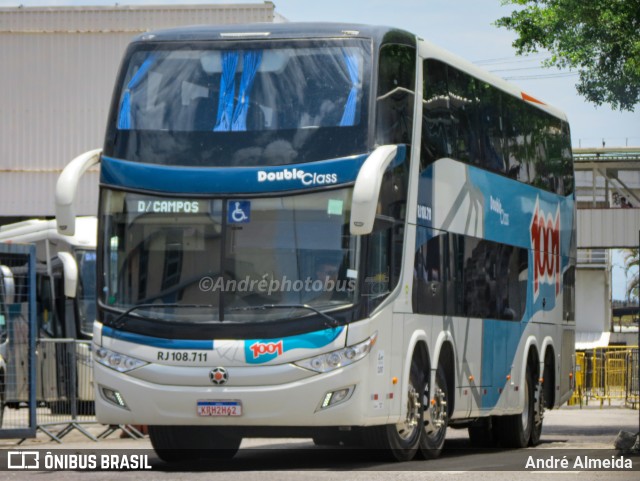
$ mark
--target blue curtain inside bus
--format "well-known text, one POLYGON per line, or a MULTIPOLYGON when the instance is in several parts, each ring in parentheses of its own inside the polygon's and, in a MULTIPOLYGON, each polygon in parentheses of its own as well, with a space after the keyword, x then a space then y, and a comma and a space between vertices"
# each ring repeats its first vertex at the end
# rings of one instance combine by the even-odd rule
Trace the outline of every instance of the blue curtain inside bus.
POLYGON ((262 58, 262 51, 248 51, 243 53, 243 70, 238 93, 238 102, 235 108, 233 116, 232 127, 232 131, 246 131, 246 126, 247 113, 249 105, 249 93, 253 84, 256 74, 262 58))
POLYGON ((358 56, 353 53, 349 53, 343 49, 343 55, 349 74, 352 85, 350 91, 345 107, 343 115, 339 125, 342 126, 353 126, 354 124, 358 90, 360 81, 359 76, 358 56))
POLYGON ((131 112, 131 93, 142 81, 149 70, 156 60, 156 56, 154 53, 150 53, 146 60, 142 64, 136 73, 128 83, 121 102, 118 120, 118 129, 127 130, 133 127, 131 112))
POLYGON ((235 91, 235 75, 239 56, 238 52, 228 51, 222 53, 222 70, 217 119, 214 131, 226 131, 230 130, 231 123, 233 116, 233 107, 235 91))

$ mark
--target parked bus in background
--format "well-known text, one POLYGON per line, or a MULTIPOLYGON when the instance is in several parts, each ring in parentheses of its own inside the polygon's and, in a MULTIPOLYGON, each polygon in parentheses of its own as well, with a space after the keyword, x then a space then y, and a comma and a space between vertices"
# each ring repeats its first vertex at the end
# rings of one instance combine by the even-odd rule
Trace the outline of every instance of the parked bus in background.
MULTIPOLYGON (((55 220, 32 219, 0 227, 0 243, 34 243, 36 256, 36 312, 38 345, 37 350, 37 401, 46 402, 54 413, 71 413, 69 402, 70 382, 69 369, 69 359, 75 359, 77 367, 77 379, 90 382, 79 382, 74 396, 81 402, 81 412, 93 412, 93 387, 91 381, 91 358, 88 343, 75 345, 74 340, 89 340, 92 335, 93 324, 96 317, 96 251, 97 217, 79 217, 76 221, 76 233, 72 236, 59 234, 55 220), (72 346, 75 353, 69 352, 72 346)), ((0 328, 6 367, 0 374, 0 387, 1 401, 14 408, 27 401, 28 385, 27 364, 16 360, 28 359, 24 350, 29 347, 23 340, 10 338, 10 331, 18 338, 21 332, 26 336, 26 317, 21 315, 20 305, 26 306, 29 286, 26 282, 15 282, 15 278, 24 279, 28 268, 26 264, 22 266, 0 266, 0 281, 11 288, 5 289, 5 311, 2 315, 0 328)))
MULTIPOLYGON (((352 24, 288 24, 182 28, 142 34, 128 46, 116 84, 103 152, 71 163, 67 182, 58 185, 60 195, 73 190, 82 171, 101 161, 98 254, 98 320, 94 327, 96 410, 102 424, 150 424, 150 440, 161 458, 171 462, 189 456, 231 456, 245 436, 312 436, 317 443, 361 442, 398 460, 440 454, 447 428, 468 428, 473 443, 522 447, 539 442, 544 410, 564 404, 572 392, 574 329, 575 206, 569 130, 565 115, 514 87, 406 31, 352 24)), ((58 205, 61 230, 69 229, 73 204, 67 201, 58 205)))

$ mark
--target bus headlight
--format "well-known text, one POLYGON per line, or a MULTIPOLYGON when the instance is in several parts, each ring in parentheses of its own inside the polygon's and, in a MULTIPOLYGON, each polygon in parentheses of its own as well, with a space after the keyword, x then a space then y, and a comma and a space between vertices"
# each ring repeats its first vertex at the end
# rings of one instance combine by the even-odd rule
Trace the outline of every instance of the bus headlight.
POLYGON ((94 354, 96 362, 115 370, 124 373, 139 368, 149 363, 147 362, 115 352, 103 347, 101 347, 96 349, 94 354))
POLYGON ((302 360, 295 362, 297 366, 321 373, 328 372, 354 363, 365 357, 371 350, 375 344, 377 337, 377 333, 375 333, 369 338, 362 342, 345 348, 320 355, 315 357, 302 360))

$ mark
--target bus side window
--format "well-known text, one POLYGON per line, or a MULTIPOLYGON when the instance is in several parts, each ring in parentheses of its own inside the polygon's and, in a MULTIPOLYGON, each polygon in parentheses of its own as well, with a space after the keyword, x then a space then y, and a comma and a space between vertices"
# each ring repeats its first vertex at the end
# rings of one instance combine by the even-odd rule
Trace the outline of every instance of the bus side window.
POLYGON ((440 315, 444 314, 444 301, 445 289, 443 263, 444 248, 448 235, 423 227, 418 227, 418 239, 414 262, 413 309, 415 313, 440 315))
POLYGON ((480 81, 475 81, 480 102, 478 128, 479 126, 479 137, 481 157, 481 162, 484 167, 490 170, 502 173, 506 173, 505 162, 505 154, 504 135, 505 123, 503 118, 502 103, 502 93, 488 84, 480 81))
POLYGON ((455 137, 456 141, 453 151, 454 159, 468 163, 479 164, 481 151, 478 134, 478 114, 479 108, 475 82, 473 78, 453 68, 448 68, 448 82, 449 96, 451 103, 451 111, 454 122, 456 133, 455 137))
POLYGON ((412 135, 415 82, 415 73, 416 53, 414 48, 403 45, 388 44, 381 46, 378 84, 376 125, 376 140, 378 145, 395 144, 410 144, 412 135))
POLYGON ((529 180, 528 151, 529 147, 527 139, 528 128, 521 104, 521 103, 512 96, 504 94, 503 105, 506 121, 505 131, 506 145, 507 175, 511 178, 527 183, 529 180))
POLYGON ((451 112, 450 98, 447 83, 447 65, 437 60, 428 59, 423 62, 424 75, 423 80, 423 110, 421 158, 421 171, 425 169, 429 164, 441 158, 452 156, 452 148, 455 141, 455 127, 451 112))

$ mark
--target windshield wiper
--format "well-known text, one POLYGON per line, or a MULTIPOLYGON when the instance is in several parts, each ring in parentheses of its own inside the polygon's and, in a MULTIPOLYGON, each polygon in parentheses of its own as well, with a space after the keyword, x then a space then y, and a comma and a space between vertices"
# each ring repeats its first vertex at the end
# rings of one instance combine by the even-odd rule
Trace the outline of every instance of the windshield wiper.
MULTIPOLYGON (((121 329, 125 324, 128 316, 134 311, 138 309, 145 308, 215 308, 216 306, 209 304, 170 304, 155 303, 151 304, 140 304, 133 306, 126 310, 122 312, 112 321, 112 325, 117 329, 121 329)), ((135 316, 143 319, 145 317, 140 316, 135 316)))
POLYGON ((309 310, 319 315, 325 319, 325 326, 331 328, 339 327, 345 323, 313 307, 306 304, 265 304, 257 306, 250 306, 229 308, 229 311, 245 311, 256 310, 279 309, 304 309, 309 310))

